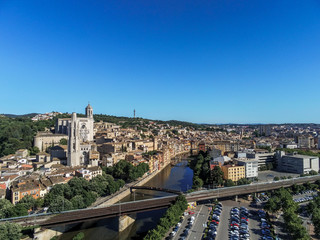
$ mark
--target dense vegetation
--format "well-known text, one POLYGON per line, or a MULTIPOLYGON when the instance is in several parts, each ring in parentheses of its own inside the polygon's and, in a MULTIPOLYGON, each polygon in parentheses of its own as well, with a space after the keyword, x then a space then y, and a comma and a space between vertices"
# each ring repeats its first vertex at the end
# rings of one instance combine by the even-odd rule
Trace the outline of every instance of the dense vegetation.
POLYGON ((54 212, 86 208, 96 201, 97 197, 102 197, 107 196, 116 192, 125 185, 125 181, 133 181, 142 176, 148 171, 149 167, 146 163, 142 163, 137 166, 134 166, 130 163, 124 160, 120 160, 114 167, 104 168, 103 175, 95 177, 90 181, 88 181, 83 178, 74 177, 66 184, 58 184, 53 187, 48 194, 45 195, 44 200, 44 206, 49 206, 49 211, 54 212))
POLYGON ((32 196, 28 195, 23 198, 15 205, 13 204, 9 201, 5 199, 0 199, 0 218, 8 218, 22 216, 28 215, 28 210, 35 210, 43 205, 43 201, 40 198, 36 200, 32 196))
POLYGON ((21 233, 22 227, 18 224, 10 222, 6 222, 1 224, 0 225, 0 239, 7 240, 20 240, 20 239, 22 236, 22 231, 21 233))
POLYGON ((35 154, 40 150, 33 146, 33 137, 36 135, 37 131, 43 131, 47 128, 51 128, 54 124, 54 120, 37 121, 33 122, 30 118, 14 118, 0 117, 0 157, 11 154, 14 154, 17 150, 22 148, 30 150, 30 154, 35 154))
MULTIPOLYGON (((307 206, 307 212, 310 214, 312 214, 312 218, 311 219, 313 223, 314 227, 314 231, 318 238, 320 237, 320 196, 316 196, 307 206)), ((317 181, 316 187, 320 187, 320 181, 317 181)))
POLYGON ((96 201, 97 197, 101 197, 109 195, 114 193, 124 186, 125 182, 119 178, 116 182, 112 176, 104 173, 103 175, 95 177, 90 181, 88 181, 83 178, 78 177, 74 177, 66 184, 58 184, 53 186, 49 193, 45 195, 44 200, 44 206, 48 206, 50 212, 57 212, 75 209, 80 209, 85 208, 89 206, 96 201))
MULTIPOLYGON (((275 190, 271 197, 266 204, 264 208, 268 211, 274 213, 282 210, 284 219, 288 233, 290 233, 292 239, 310 240, 310 237, 307 232, 305 227, 302 225, 302 221, 298 214, 299 206, 296 202, 294 202, 291 194, 291 190, 289 190, 282 188, 281 189, 275 190)), ((297 189, 297 186, 292 187, 297 189)))
POLYGON ((103 168, 106 173, 111 175, 115 178, 120 179, 122 179, 127 182, 131 182, 143 176, 149 169, 149 165, 145 163, 141 163, 136 166, 134 166, 129 162, 124 160, 120 160, 119 162, 112 167, 105 167, 103 168))
POLYGON ((187 203, 186 199, 184 195, 179 195, 176 200, 174 204, 170 206, 162 218, 160 218, 159 222, 156 228, 149 230, 147 234, 144 239, 147 240, 159 240, 163 239, 165 235, 169 230, 172 227, 178 223, 183 213, 187 208, 187 203))

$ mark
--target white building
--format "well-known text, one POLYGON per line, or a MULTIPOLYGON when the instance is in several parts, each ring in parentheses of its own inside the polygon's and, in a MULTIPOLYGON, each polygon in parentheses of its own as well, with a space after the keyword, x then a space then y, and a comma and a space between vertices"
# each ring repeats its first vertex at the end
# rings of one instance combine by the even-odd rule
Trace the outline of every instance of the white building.
POLYGON ((309 173, 312 170, 319 172, 319 158, 317 157, 304 155, 296 154, 293 154, 289 155, 285 155, 279 156, 278 162, 278 166, 279 170, 286 172, 294 173, 303 174, 309 173))
POLYGON ((251 153, 247 153, 247 158, 250 159, 254 159, 258 161, 258 165, 259 167, 269 164, 267 163, 271 163, 274 164, 275 160, 275 153, 273 152, 270 153, 266 151, 267 152, 251 153))
POLYGON ((242 160, 237 160, 239 166, 245 166, 245 172, 246 178, 253 178, 258 177, 258 160, 252 159, 240 159, 242 160))
POLYGON ((97 166, 98 164, 97 160, 91 161, 90 158, 90 153, 93 149, 93 137, 94 133, 93 129, 94 127, 93 110, 89 103, 85 110, 86 112, 86 117, 82 118, 77 117, 76 113, 72 113, 71 120, 68 127, 68 139, 69 137, 68 146, 68 151, 67 166, 81 166, 86 165, 97 166))

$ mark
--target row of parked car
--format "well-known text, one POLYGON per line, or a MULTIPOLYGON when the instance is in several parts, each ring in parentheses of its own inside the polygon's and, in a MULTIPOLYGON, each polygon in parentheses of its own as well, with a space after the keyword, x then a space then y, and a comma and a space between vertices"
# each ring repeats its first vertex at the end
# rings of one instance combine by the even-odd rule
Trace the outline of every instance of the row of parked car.
POLYGON ((268 201, 269 199, 270 198, 266 195, 261 195, 263 196, 257 197, 255 198, 255 202, 256 204, 268 201))
POLYGON ((229 235, 229 239, 232 240, 250 240, 249 225, 249 213, 247 208, 243 207, 237 208, 239 207, 235 207, 230 210, 230 218, 229 235))
POLYGON ((195 216, 192 216, 188 219, 188 223, 185 228, 183 232, 180 236, 179 240, 184 240, 186 239, 195 220, 195 216))
POLYGON ((267 221, 266 216, 266 212, 263 210, 258 210, 258 214, 261 224, 260 222, 261 233, 262 235, 261 240, 273 240, 274 238, 272 237, 270 228, 271 226, 269 222, 267 221))
POLYGON ((306 195, 306 196, 294 199, 295 202, 299 203, 309 201, 314 199, 314 197, 318 196, 317 191, 313 190, 306 190, 308 191, 303 191, 299 193, 293 195, 296 196, 306 194, 313 194, 311 195, 306 195))
POLYGON ((318 196, 316 195, 310 195, 308 196, 307 194, 306 196, 299 198, 293 200, 298 203, 309 201, 314 199, 314 197, 318 196))
POLYGON ((215 205, 215 206, 211 212, 209 218, 208 227, 207 238, 205 239, 210 240, 215 240, 217 235, 217 229, 219 225, 220 221, 220 217, 222 210, 222 205, 223 204, 219 203, 215 205))

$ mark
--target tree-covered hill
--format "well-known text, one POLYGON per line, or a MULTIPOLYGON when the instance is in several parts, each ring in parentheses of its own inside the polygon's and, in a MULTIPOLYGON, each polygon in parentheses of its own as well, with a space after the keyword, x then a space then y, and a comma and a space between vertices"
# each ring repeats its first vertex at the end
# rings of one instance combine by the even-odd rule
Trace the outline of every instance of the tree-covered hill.
POLYGON ((44 131, 46 127, 49 128, 54 126, 54 120, 37 121, 33 122, 30 118, 22 117, 24 118, 16 118, 0 117, 0 157, 11 154, 14 154, 16 150, 23 148, 29 150, 32 154, 36 153, 37 149, 33 148, 33 138, 38 131, 44 131))

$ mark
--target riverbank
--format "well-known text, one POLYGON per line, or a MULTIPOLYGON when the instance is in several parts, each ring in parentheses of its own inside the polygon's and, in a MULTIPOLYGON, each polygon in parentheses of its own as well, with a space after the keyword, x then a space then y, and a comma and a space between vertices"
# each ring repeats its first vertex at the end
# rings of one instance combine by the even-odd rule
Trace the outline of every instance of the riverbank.
MULTIPOLYGON (((125 185, 125 186, 115 193, 111 195, 97 199, 95 203, 94 203, 89 207, 105 207, 116 203, 121 202, 122 199, 126 197, 131 193, 130 191, 130 187, 137 186, 142 186, 152 179, 153 178, 158 174, 160 173, 167 167, 171 164, 171 161, 167 163, 159 170, 157 170, 148 175, 145 176, 141 179, 125 185)), ((178 154, 174 157, 171 159, 182 156, 189 153, 190 152, 183 152, 178 154)))
POLYGON ((164 166, 163 168, 143 177, 140 180, 127 184, 117 192, 111 195, 101 198, 97 199, 97 201, 90 206, 92 207, 105 207, 116 203, 120 201, 131 193, 130 191, 130 187, 135 186, 142 186, 162 171, 169 165, 170 165, 170 162, 165 165, 164 166))

